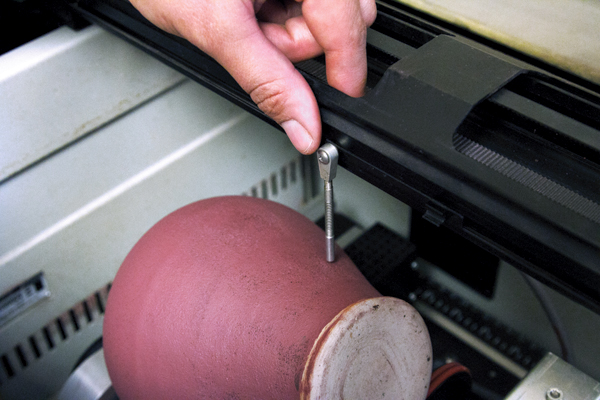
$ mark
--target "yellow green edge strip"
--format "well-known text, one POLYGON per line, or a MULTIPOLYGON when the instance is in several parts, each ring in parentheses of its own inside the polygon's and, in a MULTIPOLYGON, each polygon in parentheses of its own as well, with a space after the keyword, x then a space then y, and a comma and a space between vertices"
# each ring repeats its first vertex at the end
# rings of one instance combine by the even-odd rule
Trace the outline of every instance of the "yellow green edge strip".
POLYGON ((600 85, 600 1, 594 0, 397 0, 402 3, 492 40, 539 59, 596 83, 600 85))

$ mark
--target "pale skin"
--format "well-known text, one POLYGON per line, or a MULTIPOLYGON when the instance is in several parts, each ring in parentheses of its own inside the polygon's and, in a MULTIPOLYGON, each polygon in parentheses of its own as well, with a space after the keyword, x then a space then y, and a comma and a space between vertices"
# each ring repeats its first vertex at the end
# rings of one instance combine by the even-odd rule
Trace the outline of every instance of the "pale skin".
POLYGON ((367 73, 366 50, 366 30, 376 19, 376 0, 132 0, 132 4, 148 19, 163 30, 183 37, 219 62, 251 97, 261 110, 280 124, 298 151, 305 154, 313 153, 318 148, 321 138, 321 121, 315 96, 305 80, 292 63, 325 53, 327 80, 331 86, 355 98, 363 95, 367 73))

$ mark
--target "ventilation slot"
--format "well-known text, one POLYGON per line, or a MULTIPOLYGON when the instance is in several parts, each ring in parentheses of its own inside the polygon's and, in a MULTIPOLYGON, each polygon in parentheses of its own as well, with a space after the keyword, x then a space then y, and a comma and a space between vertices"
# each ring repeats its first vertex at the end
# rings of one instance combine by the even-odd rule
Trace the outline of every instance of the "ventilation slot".
POLYGON ((295 184, 297 181, 298 170, 298 166, 297 162, 293 161, 294 162, 290 163, 289 168, 290 180, 291 184, 295 184))
POLYGON ((270 178, 272 192, 273 194, 273 196, 277 196, 278 192, 277 176, 276 174, 272 174, 270 178))
POLYGON ((3 354, 1 358, 2 362, 2 366, 8 378, 10 378, 14 377, 15 373, 11 363, 9 360, 7 355, 5 354, 4 356, 3 354))
POLYGON ((60 335, 60 337, 63 341, 67 339, 67 335, 65 329, 65 328, 60 318, 57 318, 56 323, 57 328, 58 326, 58 331, 60 335))
POLYGON ((55 346, 55 344, 51 334, 47 326, 42 329, 44 337, 47 347, 49 350, 54 348, 55 346))
POLYGON ((21 366, 24 368, 28 366, 28 362, 26 357, 21 346, 19 345, 15 347, 15 351, 17 355, 21 366))
POLYGON ((34 336, 30 336, 29 339, 29 344, 34 355, 35 359, 39 359, 41 357, 41 353, 39 348, 37 340, 34 336))
POLYGON ((77 317, 73 309, 72 308, 69 312, 70 320, 73 326, 75 331, 79 331, 80 327, 80 325, 77 317))
POLYGON ((282 190, 286 190, 288 185, 288 178, 287 169, 286 167, 282 167, 280 171, 280 186, 282 190))
POLYGON ((56 348, 63 342, 67 341, 72 335, 81 330, 104 314, 106 301, 112 284, 108 284, 51 321, 38 331, 32 334, 25 340, 15 346, 12 350, 0 355, 0 386, 9 379, 15 377, 20 371, 25 369, 49 352, 56 348))

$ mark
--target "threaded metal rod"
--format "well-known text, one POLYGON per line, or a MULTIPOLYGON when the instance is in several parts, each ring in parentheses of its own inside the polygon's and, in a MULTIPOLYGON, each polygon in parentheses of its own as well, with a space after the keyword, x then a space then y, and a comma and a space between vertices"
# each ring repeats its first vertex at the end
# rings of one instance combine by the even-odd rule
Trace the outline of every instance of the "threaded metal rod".
POLYGON ((319 169, 321 177, 324 181, 325 216, 326 250, 326 259, 329 263, 335 261, 334 221, 333 200, 333 187, 332 182, 336 175, 337 166, 339 154, 336 147, 332 143, 327 143, 318 150, 317 155, 319 165, 319 169))
POLYGON ((333 262, 335 258, 334 224, 333 197, 333 186, 331 181, 325 181, 324 184, 325 213, 325 222, 326 244, 326 257, 328 262, 333 262))

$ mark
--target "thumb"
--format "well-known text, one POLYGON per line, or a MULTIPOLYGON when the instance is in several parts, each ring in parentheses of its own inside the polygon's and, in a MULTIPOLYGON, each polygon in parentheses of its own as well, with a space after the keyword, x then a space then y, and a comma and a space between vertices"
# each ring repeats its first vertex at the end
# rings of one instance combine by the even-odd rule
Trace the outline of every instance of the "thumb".
POLYGON ((280 124, 297 150, 304 154, 311 154, 318 148, 321 137, 321 122, 317 102, 309 85, 287 57, 274 46, 264 35, 256 22, 255 30, 251 34, 224 44, 211 55, 227 70, 265 114, 280 124))

